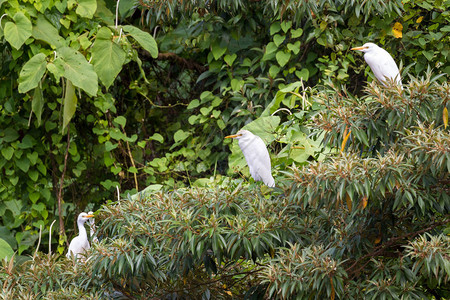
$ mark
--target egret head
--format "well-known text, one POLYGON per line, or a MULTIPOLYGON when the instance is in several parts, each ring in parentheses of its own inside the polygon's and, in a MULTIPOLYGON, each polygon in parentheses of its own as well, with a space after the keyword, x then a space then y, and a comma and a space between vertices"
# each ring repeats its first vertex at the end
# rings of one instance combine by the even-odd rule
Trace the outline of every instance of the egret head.
POLYGON ((84 212, 83 212, 81 213, 80 213, 77 219, 77 223, 78 222, 84 223, 91 218, 95 216, 92 214, 88 214, 84 212))
POLYGON ((246 137, 250 137, 254 135, 249 131, 247 130, 239 130, 235 135, 231 135, 224 137, 227 138, 233 138, 238 139, 238 140, 242 138, 245 139, 246 137))
POLYGON ((360 51, 365 53, 368 52, 375 50, 379 48, 376 44, 372 43, 368 42, 370 43, 366 43, 362 46, 361 47, 357 47, 351 48, 351 50, 355 50, 360 51))

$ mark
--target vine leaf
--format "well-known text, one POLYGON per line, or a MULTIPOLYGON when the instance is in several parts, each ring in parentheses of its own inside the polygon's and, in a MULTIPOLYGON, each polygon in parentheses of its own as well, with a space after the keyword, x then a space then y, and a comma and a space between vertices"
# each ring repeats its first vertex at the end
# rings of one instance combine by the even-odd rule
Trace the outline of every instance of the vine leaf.
POLYGON ((157 58, 158 56, 158 49, 157 44, 154 38, 147 32, 145 32, 135 27, 130 25, 125 25, 127 26, 123 26, 123 30, 132 36, 144 49, 148 51, 153 58, 157 58))
MULTIPOLYGON (((62 65, 64 69, 64 77, 70 81, 75 86, 83 90, 91 96, 96 96, 98 89, 98 77, 92 65, 86 61, 85 57, 81 53, 76 50, 69 47, 64 47, 57 50, 58 56, 59 54, 58 63, 62 65)), ((57 62, 55 59, 55 65, 57 62)))
POLYGON ((18 82, 19 80, 18 91, 21 93, 25 93, 32 89, 37 87, 44 74, 46 70, 46 57, 44 53, 39 53, 34 56, 27 62, 25 64, 22 68, 20 72, 18 82))
POLYGON ((32 30, 32 35, 36 40, 40 40, 45 42, 51 46, 55 48, 62 47, 64 44, 64 39, 59 35, 58 31, 43 15, 39 14, 37 18, 36 23, 32 30))
POLYGON ((121 70, 126 58, 126 54, 118 44, 112 41, 112 31, 106 27, 102 27, 98 32, 92 50, 92 63, 99 78, 107 89, 110 87, 121 70))
POLYGON ((15 49, 20 49, 26 40, 31 36, 32 32, 32 25, 30 20, 21 12, 17 12, 13 18, 14 22, 7 22, 5 26, 4 31, 5 38, 15 49))
POLYGON ((71 81, 67 79, 67 82, 64 100, 63 105, 63 131, 70 121, 74 114, 76 109, 77 102, 77 98, 75 92, 75 88, 71 81))
POLYGON ((92 18, 97 9, 97 0, 78 0, 78 5, 75 12, 80 16, 83 17, 90 19, 92 18))

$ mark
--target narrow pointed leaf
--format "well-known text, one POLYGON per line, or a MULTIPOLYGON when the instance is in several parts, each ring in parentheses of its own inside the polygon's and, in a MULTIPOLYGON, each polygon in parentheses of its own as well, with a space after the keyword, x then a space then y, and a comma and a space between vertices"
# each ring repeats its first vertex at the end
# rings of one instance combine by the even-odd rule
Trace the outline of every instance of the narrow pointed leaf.
POLYGON ((64 99, 63 108, 63 130, 64 130, 66 126, 67 126, 74 114, 76 109, 77 102, 77 98, 75 92, 75 88, 70 80, 67 80, 66 91, 64 99))

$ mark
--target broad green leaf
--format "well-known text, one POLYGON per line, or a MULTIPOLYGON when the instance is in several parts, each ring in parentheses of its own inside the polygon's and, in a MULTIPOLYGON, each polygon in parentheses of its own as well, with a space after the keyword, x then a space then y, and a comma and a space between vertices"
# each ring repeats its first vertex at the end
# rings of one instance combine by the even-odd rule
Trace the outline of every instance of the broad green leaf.
POLYGON ((174 135, 174 139, 175 143, 181 142, 182 141, 186 139, 190 134, 189 132, 186 132, 181 129, 179 129, 174 135))
POLYGON ((191 101, 188 106, 187 109, 192 109, 197 107, 201 104, 200 103, 198 99, 195 99, 191 101))
POLYGON ((80 16, 86 18, 91 19, 93 16, 97 8, 97 0, 77 0, 78 4, 78 5, 75 12, 80 16))
POLYGON ((64 68, 64 77, 68 79, 75 86, 83 90, 91 96, 95 96, 97 94, 98 86, 98 78, 93 66, 87 62, 84 56, 79 52, 69 47, 64 47, 57 50, 58 54, 61 58, 60 62, 64 68))
POLYGON ((149 140, 154 140, 159 142, 162 143, 164 142, 164 139, 162 135, 158 133, 154 133, 150 138, 149 136, 149 140))
POLYGON ((269 42, 271 43, 267 44, 265 51, 265 54, 270 54, 275 52, 275 50, 276 52, 278 48, 277 45, 273 42, 269 42))
POLYGON ((274 23, 270 26, 270 35, 273 35, 281 30, 281 27, 279 22, 278 21, 274 23))
POLYGON ((56 58, 53 62, 49 62, 46 67, 49 72, 53 74, 57 82, 58 81, 60 80, 60 77, 64 76, 64 63, 62 59, 60 58, 56 58))
POLYGON ((276 77, 280 70, 280 68, 278 66, 274 65, 273 65, 269 68, 269 75, 273 78, 275 78, 276 77))
POLYGON ((121 70, 126 58, 126 53, 118 44, 112 41, 113 34, 112 34, 111 30, 106 27, 102 27, 98 32, 92 50, 92 63, 98 76, 107 89, 110 87, 121 70))
POLYGON ((1 149, 1 153, 3 157, 7 160, 10 160, 12 157, 14 153, 14 148, 10 147, 5 147, 1 149))
MULTIPOLYGON (((34 146, 36 142, 35 140, 31 135, 27 134, 23 137, 22 142, 18 144, 18 148, 23 149, 28 149, 33 147, 33 144, 34 146)), ((35 153, 37 152, 32 152, 35 153)))
POLYGON ((273 39, 276 46, 279 47, 283 42, 285 40, 285 36, 283 35, 276 34, 273 39))
POLYGON ((9 143, 14 141, 18 139, 19 136, 18 131, 11 127, 9 127, 3 130, 3 141, 9 143))
POLYGON ((291 54, 283 51, 278 51, 276 55, 276 57, 278 64, 282 67, 283 67, 288 63, 291 56, 291 54))
POLYGON ((224 55, 227 50, 227 48, 225 47, 221 47, 220 42, 218 41, 216 41, 212 43, 211 48, 212 53, 215 59, 216 60, 217 60, 224 55))
POLYGON ((154 38, 147 32, 145 32, 135 27, 130 25, 125 25, 127 26, 123 26, 123 30, 131 35, 142 47, 143 48, 149 52, 153 58, 157 58, 158 56, 158 47, 156 42, 154 38))
POLYGON ((21 93, 25 93, 32 89, 37 87, 44 74, 46 70, 46 56, 42 53, 38 53, 25 63, 20 72, 19 79, 18 91, 21 93))
POLYGON ((14 253, 13 249, 11 247, 5 240, 0 238, 0 261, 4 260, 6 258, 8 261, 13 257, 14 253))
POLYGON ((75 93, 75 89, 71 81, 67 80, 66 88, 63 106, 63 131, 67 125, 68 125, 76 110, 77 102, 77 98, 75 93))
POLYGON ((17 12, 13 18, 14 22, 8 22, 5 24, 4 31, 5 39, 16 49, 20 49, 26 40, 31 36, 32 32, 32 24, 30 20, 21 12, 17 12))
POLYGON ((40 40, 45 42, 54 48, 58 48, 64 46, 64 40, 59 34, 57 29, 45 18, 43 14, 38 14, 37 18, 36 23, 33 27, 32 31, 32 35, 36 40, 40 40))
POLYGON ((40 86, 39 85, 35 88, 32 100, 32 110, 36 116, 38 122, 38 126, 42 125, 41 124, 41 118, 44 105, 44 100, 40 86))
POLYGON ((297 28, 299 29, 289 31, 291 32, 291 36, 292 38, 296 38, 301 36, 303 32, 303 29, 301 28, 297 28))
POLYGON ((30 163, 27 157, 23 157, 20 159, 15 161, 15 163, 22 171, 26 173, 29 169, 30 165, 30 163))
POLYGON ((300 50, 300 41, 297 41, 293 44, 289 43, 287 44, 287 48, 295 54, 298 54, 300 50))
POLYGON ((282 30, 286 33, 290 28, 291 30, 292 25, 292 21, 283 21, 281 24, 281 26, 282 30))
POLYGON ((295 71, 295 75, 300 79, 304 79, 302 80, 307 81, 309 78, 309 70, 306 68, 304 68, 299 71, 295 71))
POLYGON ((231 55, 225 55, 224 60, 227 64, 228 66, 232 66, 233 64, 233 63, 237 57, 237 56, 235 53, 231 55))
POLYGON ((126 121, 127 121, 125 117, 121 116, 119 116, 115 118, 114 121, 116 123, 122 126, 123 127, 125 127, 126 123, 126 121))

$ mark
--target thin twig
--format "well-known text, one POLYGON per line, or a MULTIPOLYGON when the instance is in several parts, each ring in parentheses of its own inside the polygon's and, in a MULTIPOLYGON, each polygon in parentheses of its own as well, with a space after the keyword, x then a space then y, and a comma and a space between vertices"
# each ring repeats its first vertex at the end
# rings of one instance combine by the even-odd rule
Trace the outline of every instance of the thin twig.
MULTIPOLYGON (((64 162, 64 166, 62 174, 60 180, 58 195, 58 209, 59 219, 60 231, 60 235, 66 236, 62 214, 62 192, 64 179, 67 166, 68 155, 69 151, 70 143, 70 121, 67 125, 67 146, 65 154, 64 162)), ((66 241, 67 247, 70 246, 66 238, 66 241)))

